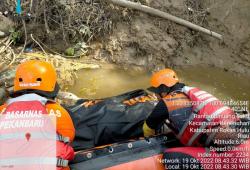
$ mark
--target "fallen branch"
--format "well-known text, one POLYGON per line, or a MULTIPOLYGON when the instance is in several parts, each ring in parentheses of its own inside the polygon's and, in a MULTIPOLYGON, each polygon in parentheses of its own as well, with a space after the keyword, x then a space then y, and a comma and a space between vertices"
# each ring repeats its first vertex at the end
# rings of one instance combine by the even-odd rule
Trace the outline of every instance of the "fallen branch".
POLYGON ((9 48, 10 48, 10 46, 13 42, 10 38, 10 37, 5 41, 7 42, 0 42, 0 44, 4 45, 0 48, 0 54, 4 52, 9 48))
POLYGON ((10 66, 14 63, 17 57, 13 50, 10 48, 11 54, 12 52, 13 57, 9 65, 10 66))
POLYGON ((46 52, 37 40, 35 40, 32 34, 30 34, 31 38, 41 49, 45 55, 48 60, 48 54, 46 52))
POLYGON ((142 5, 138 3, 132 2, 125 0, 107 0, 114 4, 128 8, 135 9, 149 14, 163 18, 170 20, 176 23, 187 27, 197 31, 202 32, 211 36, 217 38, 221 40, 223 39, 222 35, 207 29, 197 25, 185 20, 172 15, 150 7, 143 5, 142 5))

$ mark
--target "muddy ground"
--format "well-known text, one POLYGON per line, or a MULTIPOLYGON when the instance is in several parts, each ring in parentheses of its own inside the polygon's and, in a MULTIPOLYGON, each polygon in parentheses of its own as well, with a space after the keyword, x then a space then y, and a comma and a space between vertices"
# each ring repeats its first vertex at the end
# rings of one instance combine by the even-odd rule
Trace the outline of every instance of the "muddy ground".
MULTIPOLYGON (((92 45, 94 54, 94 58, 101 59, 107 59, 112 62, 130 66, 131 64, 136 65, 143 66, 150 69, 158 69, 166 67, 201 66, 209 66, 222 68, 226 71, 230 71, 248 75, 250 75, 250 12, 250 1, 246 0, 202 0, 199 9, 205 10, 207 13, 202 22, 197 22, 205 27, 223 35, 224 39, 223 42, 203 34, 192 31, 189 29, 166 20, 138 12, 131 16, 130 21, 121 21, 116 24, 116 27, 112 34, 108 36, 101 42, 97 42, 92 45)), ((196 8, 191 6, 189 10, 184 0, 148 0, 147 3, 150 6, 175 15, 179 17, 193 21, 196 19, 191 10, 196 8)))
MULTIPOLYGON (((250 7, 250 0, 204 0, 200 1, 190 0, 139 0, 143 3, 151 7, 161 10, 190 21, 223 35, 224 40, 220 41, 212 37, 191 30, 185 27, 176 24, 170 21, 136 11, 132 11, 121 8, 122 14, 126 16, 114 21, 114 28, 112 32, 101 37, 92 40, 89 44, 92 50, 89 50, 87 57, 111 62, 123 65, 128 68, 132 65, 138 66, 142 66, 149 70, 155 70, 167 67, 174 67, 172 68, 191 66, 205 66, 218 67, 227 71, 250 75, 250 7)), ((9 23, 0 17, 0 30, 8 32, 9 27, 14 23, 9 23)), ((53 43, 58 45, 61 49, 65 50, 65 44, 55 38, 53 43)), ((111 15, 116 12, 110 11, 111 15)), ((29 24, 27 24, 27 29, 29 28, 29 24)))

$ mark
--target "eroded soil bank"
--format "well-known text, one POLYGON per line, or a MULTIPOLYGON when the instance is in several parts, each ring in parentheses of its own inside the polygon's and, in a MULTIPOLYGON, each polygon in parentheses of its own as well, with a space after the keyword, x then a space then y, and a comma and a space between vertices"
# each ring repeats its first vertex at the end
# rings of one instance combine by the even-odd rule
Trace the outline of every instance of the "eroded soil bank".
MULTIPOLYGON (((89 58, 109 61, 127 66, 133 65, 142 66, 151 71, 167 67, 177 68, 184 66, 194 66, 201 65, 221 68, 227 71, 240 73, 244 75, 250 75, 250 15, 249 11, 250 7, 250 0, 205 0, 201 1, 191 0, 135 0, 138 2, 187 20, 223 35, 224 40, 220 41, 207 35, 196 32, 167 20, 140 12, 116 6, 109 3, 103 3, 93 0, 92 3, 83 3, 78 7, 72 4, 69 8, 76 11, 80 8, 93 11, 97 15, 96 22, 100 23, 96 25, 96 30, 103 30, 102 34, 95 35, 92 30, 93 24, 96 24, 94 18, 90 18, 86 21, 82 18, 79 24, 85 28, 79 27, 80 31, 90 34, 92 33, 94 38, 89 41, 82 40, 81 45, 90 46, 83 55, 89 58)), ((64 28, 62 24, 57 26, 56 23, 49 25, 51 27, 50 34, 46 34, 45 26, 39 26, 39 29, 30 23, 32 21, 26 21, 28 39, 27 44, 39 48, 36 43, 32 42, 29 35, 33 34, 36 39, 46 44, 41 45, 47 50, 47 46, 51 45, 63 51, 67 48, 77 44, 70 44, 76 37, 72 38, 67 27, 64 28), (42 39, 40 34, 43 34, 42 39)), ((7 32, 14 24, 8 21, 1 13, 0 22, 0 31, 7 32)), ((9 6, 2 2, 0 7, 2 13, 6 10, 13 14, 14 7, 12 2, 9 6)), ((88 18, 88 14, 92 17, 91 13, 85 11, 82 15, 88 18)), ((10 20, 13 20, 10 14, 7 14, 10 20)), ((71 10, 73 16, 78 16, 71 10)), ((56 8, 49 10, 60 10, 56 8)), ((61 2, 59 6, 65 4, 61 2)), ((26 5, 22 5, 26 10, 26 5)), ((68 22, 67 18, 64 19, 68 22)))
POLYGON ((158 69, 166 67, 178 68, 184 66, 202 66, 217 67, 227 71, 240 73, 243 75, 250 75, 250 15, 249 11, 250 7, 250 1, 246 0, 218 0, 214 1, 208 0, 204 0, 200 2, 200 6, 196 7, 184 0, 148 0, 147 3, 150 6, 175 15, 182 18, 190 20, 207 28, 223 35, 224 41, 222 42, 216 39, 200 33, 194 32, 189 29, 169 21, 138 12, 130 18, 130 22, 120 21, 116 24, 116 28, 111 35, 105 37, 103 41, 92 44, 94 58, 107 60, 124 65, 136 65, 142 66, 148 69, 158 69), (197 10, 201 12, 207 12, 202 21, 199 17, 202 17, 197 10))

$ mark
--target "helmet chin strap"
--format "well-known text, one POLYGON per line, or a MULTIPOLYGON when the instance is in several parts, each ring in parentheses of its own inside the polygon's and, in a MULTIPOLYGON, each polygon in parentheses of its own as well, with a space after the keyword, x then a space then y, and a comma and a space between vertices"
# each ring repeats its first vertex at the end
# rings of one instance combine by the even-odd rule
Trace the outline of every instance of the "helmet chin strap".
POLYGON ((176 91, 180 91, 185 85, 184 83, 176 83, 175 85, 171 87, 170 92, 176 91))
POLYGON ((161 94, 164 93, 168 93, 170 89, 170 88, 162 84, 163 85, 161 85, 157 87, 151 87, 146 90, 148 90, 161 96, 162 98, 161 94))
POLYGON ((166 96, 163 94, 168 94, 172 92, 179 91, 186 85, 182 83, 176 83, 175 85, 171 87, 167 87, 166 85, 160 85, 158 88, 160 96, 162 97, 166 96))
POLYGON ((164 84, 161 85, 157 88, 159 92, 159 94, 162 98, 163 97, 170 92, 171 88, 166 86, 167 85, 162 85, 164 84))
POLYGON ((165 97, 164 93, 165 94, 168 94, 175 91, 181 91, 181 89, 186 85, 182 83, 177 83, 173 86, 171 87, 165 86, 167 85, 162 84, 156 88, 154 87, 152 87, 148 88, 148 90, 161 96, 161 97, 165 97))

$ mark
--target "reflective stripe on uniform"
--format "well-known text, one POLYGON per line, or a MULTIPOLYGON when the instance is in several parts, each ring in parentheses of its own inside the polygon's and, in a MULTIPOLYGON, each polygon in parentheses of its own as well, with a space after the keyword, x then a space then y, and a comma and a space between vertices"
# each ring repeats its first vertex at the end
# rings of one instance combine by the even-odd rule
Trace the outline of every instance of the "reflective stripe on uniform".
POLYGON ((208 94, 203 94, 197 97, 200 99, 201 100, 202 100, 208 97, 214 97, 212 95, 207 93, 208 94))
POLYGON ((57 158, 57 166, 60 167, 67 167, 69 162, 68 160, 65 160, 61 158, 57 158))
POLYGON ((195 92, 194 95, 198 97, 199 96, 208 92, 203 91, 197 91, 199 92, 195 92))
MULTIPOLYGON (((57 134, 55 135, 51 133, 45 132, 32 132, 31 131, 30 136, 31 134, 30 139, 48 139, 60 141, 65 143, 69 143, 70 141, 69 137, 65 137, 61 135, 57 134)), ((17 132, 15 133, 1 134, 0 137, 0 141, 6 140, 17 139, 23 139, 27 137, 24 135, 28 134, 23 132, 19 133, 21 132, 17 132)))
MULTIPOLYGON (((187 144, 187 146, 191 146, 194 141, 202 132, 199 131, 199 132, 194 133, 193 135, 189 140, 187 144)), ((199 129, 198 127, 198 131, 200 129, 204 129, 208 124, 210 122, 203 122, 205 123, 201 125, 199 129)))
POLYGON ((215 101, 219 99, 216 98, 210 98, 206 100, 201 103, 191 114, 189 118, 183 126, 180 131, 178 135, 177 136, 178 138, 182 138, 180 137, 182 136, 190 121, 192 121, 194 119, 195 115, 196 114, 204 107, 209 103, 215 101))
MULTIPOLYGON (((199 129, 198 127, 198 130, 203 129, 205 128, 212 119, 216 117, 223 112, 228 109, 230 108, 225 106, 223 107, 222 107, 217 110, 209 116, 208 115, 207 120, 203 125, 201 125, 199 129)), ((187 146, 188 145, 189 146, 193 145, 192 144, 202 132, 200 131, 197 132, 192 136, 188 142, 187 146)))
MULTIPOLYGON (((53 133, 44 132, 38 133, 40 132, 32 132, 31 131, 30 136, 31 134, 30 139, 48 139, 55 140, 57 139, 56 135, 52 134, 53 133)), ((28 133, 21 132, 17 132, 15 133, 1 134, 0 137, 0 141, 14 139, 19 139, 26 138, 26 136, 24 136, 28 133)))
POLYGON ((209 115, 207 119, 209 119, 210 122, 213 118, 214 120, 214 117, 216 117, 224 111, 230 109, 229 107, 225 106, 223 107, 222 107, 210 115, 209 115))
POLYGON ((60 159, 62 158, 50 157, 29 157, 27 158, 14 158, 4 159, 0 159, 0 166, 4 166, 19 165, 54 165, 60 167, 67 167, 69 162, 68 160, 60 159))
POLYGON ((201 103, 200 105, 195 108, 197 109, 194 109, 194 113, 197 113, 207 105, 208 103, 218 100, 217 98, 213 97, 214 98, 210 98, 202 102, 201 103))
POLYGON ((56 165, 57 163, 57 158, 55 157, 29 157, 25 158, 26 157, 22 158, 14 158, 4 159, 0 159, 0 166, 4 166, 17 165, 38 165, 36 164, 41 165, 41 164, 48 165, 56 165))
POLYGON ((181 91, 187 94, 188 92, 189 91, 193 89, 194 89, 194 87, 184 86, 181 91))

